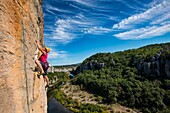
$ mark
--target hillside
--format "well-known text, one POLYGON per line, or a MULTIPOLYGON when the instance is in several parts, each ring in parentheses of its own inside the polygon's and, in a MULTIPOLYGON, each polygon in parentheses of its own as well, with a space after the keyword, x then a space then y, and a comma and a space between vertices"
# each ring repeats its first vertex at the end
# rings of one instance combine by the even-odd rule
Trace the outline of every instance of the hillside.
POLYGON ((84 88, 88 91, 98 95, 102 97, 102 101, 109 104, 118 103, 125 106, 138 109, 143 112, 160 112, 158 113, 165 112, 170 112, 170 79, 169 81, 170 73, 170 43, 166 43, 164 44, 156 44, 150 45, 136 49, 128 50, 112 53, 98 53, 84 60, 80 66, 78 66, 74 74, 77 74, 72 83, 78 85, 85 87, 84 88))
MULTIPOLYGON (((102 97, 88 92, 83 89, 83 87, 76 85, 72 85, 70 81, 72 79, 70 79, 68 74, 64 72, 56 72, 54 73, 49 73, 48 76, 50 80, 51 87, 48 90, 49 103, 50 101, 51 103, 51 98, 53 97, 60 103, 64 106, 71 111, 75 113, 115 113, 124 112, 135 113, 139 111, 132 109, 122 106, 118 104, 112 104, 108 105, 107 103, 103 103, 101 99, 102 99, 102 97)), ((56 110, 52 112, 56 112, 61 109, 56 110)))

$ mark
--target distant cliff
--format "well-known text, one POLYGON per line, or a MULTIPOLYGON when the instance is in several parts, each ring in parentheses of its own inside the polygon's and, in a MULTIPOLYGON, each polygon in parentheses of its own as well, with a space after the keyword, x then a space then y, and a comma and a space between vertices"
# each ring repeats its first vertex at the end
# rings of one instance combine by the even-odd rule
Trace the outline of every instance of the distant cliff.
POLYGON ((48 68, 48 72, 53 72, 51 73, 58 72, 65 72, 69 73, 75 70, 79 64, 70 64, 72 65, 67 65, 55 66, 51 66, 48 68))
POLYGON ((35 66, 34 59, 36 48, 35 44, 35 40, 39 40, 43 43, 43 21, 42 4, 42 0, 0 0, 0 113, 47 113, 47 106, 46 93, 42 76, 39 79, 36 74, 35 76, 33 71, 35 66))
POLYGON ((169 101, 170 99, 170 79, 169 81, 170 75, 170 43, 166 43, 162 44, 156 44, 150 45, 136 49, 121 51, 113 53, 98 53, 90 57, 83 61, 81 65, 74 71, 78 74, 74 77, 72 84, 78 85, 84 89, 100 96, 101 96, 103 101, 109 104, 114 104, 118 103, 124 106, 130 107, 131 108, 135 108, 142 112, 147 113, 151 112, 154 113, 158 112, 161 113, 170 113, 169 101))
POLYGON ((82 64, 78 66, 74 72, 74 74, 78 74, 85 71, 86 70, 99 70, 103 68, 107 69, 112 68, 113 68, 114 71, 114 67, 120 66, 120 64, 126 67, 133 67, 137 69, 139 74, 145 75, 148 76, 155 76, 170 77, 170 43, 165 43, 167 44, 158 44, 145 46, 138 49, 128 50, 120 52, 112 53, 98 53, 86 59, 82 64))
POLYGON ((103 68, 105 64, 105 63, 99 61, 99 62, 96 60, 93 60, 89 61, 85 63, 82 64, 75 69, 75 72, 72 73, 77 74, 78 74, 85 71, 86 70, 99 69, 103 68))
POLYGON ((154 55, 149 59, 147 60, 145 59, 137 60, 134 56, 133 60, 133 64, 136 64, 136 66, 139 72, 141 72, 141 74, 149 76, 158 76, 156 77, 163 76, 170 77, 170 59, 168 57, 170 54, 168 52, 169 50, 165 51, 160 51, 154 55))

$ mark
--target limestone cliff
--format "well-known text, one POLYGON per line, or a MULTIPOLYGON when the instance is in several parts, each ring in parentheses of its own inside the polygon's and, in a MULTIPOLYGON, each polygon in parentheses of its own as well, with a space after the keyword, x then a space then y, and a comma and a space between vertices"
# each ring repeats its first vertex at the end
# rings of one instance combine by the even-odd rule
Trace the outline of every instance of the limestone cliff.
POLYGON ((138 61, 133 61, 134 64, 137 64, 137 68, 141 73, 141 74, 149 76, 163 76, 170 77, 170 59, 165 57, 164 56, 164 55, 166 51, 162 52, 160 52, 154 55, 154 57, 153 55, 151 59, 147 61, 144 59, 142 59, 138 61))
POLYGON ((75 69, 75 72, 72 73, 77 74, 78 74, 85 71, 86 70, 99 69, 103 68, 105 65, 106 64, 102 62, 98 62, 97 60, 92 60, 88 62, 87 62, 83 64, 82 64, 75 69))
POLYGON ((42 76, 39 78, 35 75, 33 71, 35 66, 34 60, 34 56, 36 49, 35 40, 41 40, 43 43, 43 16, 42 9, 41 4, 42 6, 42 0, 0 0, 0 113, 46 113, 47 106, 46 93, 42 76))
MULTIPOLYGON (((123 52, 111 53, 99 53, 92 56, 88 58, 79 65, 72 73, 75 74, 75 75, 85 71, 86 70, 99 70, 103 68, 105 69, 109 69, 112 68, 112 70, 109 70, 114 72, 116 68, 120 66, 121 65, 122 65, 126 66, 121 69, 123 70, 126 71, 125 67, 133 67, 131 68, 136 68, 138 71, 138 75, 142 75, 147 76, 166 78, 170 78, 170 43, 166 43, 168 44, 151 45, 146 47, 146 49, 141 48, 132 50, 128 50, 123 52), (154 51, 155 48, 160 48, 156 50, 158 51, 154 51), (142 51, 143 51, 143 53, 139 53, 142 51), (147 49, 150 48, 152 49, 147 49)), ((124 75, 123 71, 122 72, 121 74, 124 75)), ((121 72, 120 69, 119 72, 121 72)))

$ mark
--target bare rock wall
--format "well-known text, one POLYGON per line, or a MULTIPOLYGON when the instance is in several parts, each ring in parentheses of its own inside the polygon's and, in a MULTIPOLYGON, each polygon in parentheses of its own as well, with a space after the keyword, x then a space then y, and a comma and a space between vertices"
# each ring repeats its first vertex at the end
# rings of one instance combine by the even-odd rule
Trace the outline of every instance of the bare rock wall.
POLYGON ((42 6, 42 0, 0 0, 0 113, 47 113, 47 104, 46 93, 44 85, 44 81, 42 75, 39 79, 33 72, 35 65, 34 60, 34 56, 36 49, 35 40, 41 40, 43 43, 43 16, 42 9, 41 4, 42 6))

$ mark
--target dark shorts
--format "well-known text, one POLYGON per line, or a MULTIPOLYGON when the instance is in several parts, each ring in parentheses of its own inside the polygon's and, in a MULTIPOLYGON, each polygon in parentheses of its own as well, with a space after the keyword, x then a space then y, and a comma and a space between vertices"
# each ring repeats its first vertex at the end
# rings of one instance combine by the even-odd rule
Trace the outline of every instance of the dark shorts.
POLYGON ((44 68, 45 64, 45 63, 40 61, 41 64, 45 73, 44 75, 45 77, 48 73, 48 71, 46 70, 49 70, 44 68))

